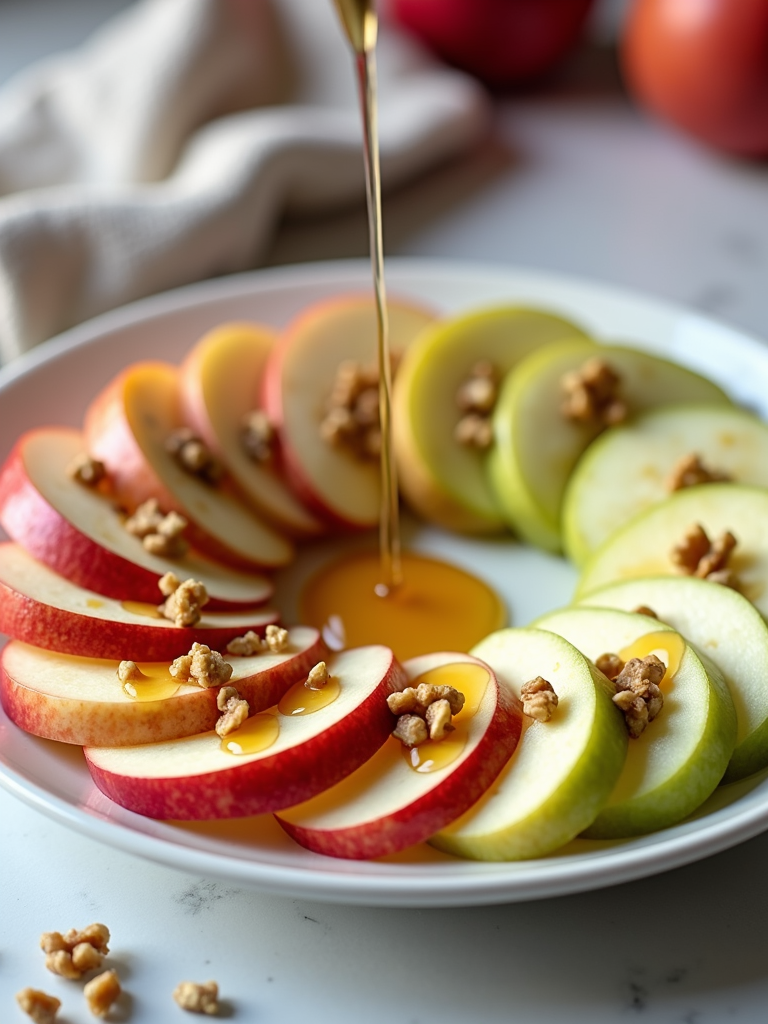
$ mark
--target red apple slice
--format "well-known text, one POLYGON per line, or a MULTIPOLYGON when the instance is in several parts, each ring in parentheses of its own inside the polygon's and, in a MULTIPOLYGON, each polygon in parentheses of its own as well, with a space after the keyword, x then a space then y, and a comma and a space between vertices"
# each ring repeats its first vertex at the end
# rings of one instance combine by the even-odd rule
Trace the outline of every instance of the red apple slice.
POLYGON ((4 542, 0 547, 0 631, 10 637, 46 649, 88 657, 141 661, 170 660, 189 650, 193 642, 201 642, 219 651, 232 639, 250 629, 262 633, 269 624, 278 621, 279 614, 271 609, 211 613, 205 608, 200 622, 193 628, 180 628, 158 614, 154 605, 118 601, 77 586, 33 559, 21 546, 4 542))
POLYGON ((268 329, 251 323, 227 323, 209 332, 191 350, 181 368, 181 402, 185 419, 226 466, 246 501, 277 527, 297 536, 317 535, 323 531, 323 524, 307 510, 279 476, 276 457, 260 462, 249 456, 243 442, 243 423, 246 416, 257 409, 261 381, 269 353, 274 345, 275 333, 268 329))
MULTIPOLYGON (((136 697, 130 697, 117 677, 118 662, 57 654, 13 640, 2 652, 0 679, 0 700, 10 719, 27 732, 52 740, 82 745, 121 746, 168 740, 213 729, 220 714, 216 704, 219 686, 207 688, 178 682, 168 675, 168 663, 138 664, 149 680, 135 684, 136 697)), ((228 685, 235 686, 254 714, 274 705, 293 684, 304 679, 311 668, 326 657, 326 649, 316 630, 297 626, 289 631, 289 643, 284 654, 266 652, 247 657, 225 656, 234 669, 228 685)))
POLYGON ((501 685, 488 665, 469 655, 443 652, 413 658, 404 665, 410 685, 417 680, 438 681, 448 683, 465 693, 466 706, 453 720, 457 729, 442 740, 408 750, 393 736, 367 764, 334 787, 312 800, 277 814, 280 824, 301 846, 330 856, 361 859, 387 855, 424 840, 465 812, 488 789, 514 751, 521 733, 522 715, 518 702, 509 689, 501 685), (444 759, 440 748, 445 744, 450 746, 444 759), (421 760, 421 766, 414 771, 414 760, 421 760), (454 752, 457 747, 455 760, 447 760, 454 752), (449 761, 438 768, 439 760, 449 761))
POLYGON ((178 372, 175 366, 159 362, 142 362, 129 367, 115 378, 91 403, 85 416, 85 437, 90 454, 105 463, 117 498, 131 511, 150 497, 156 498, 164 512, 175 510, 189 520, 187 535, 194 546, 215 557, 236 565, 263 568, 275 568, 286 564, 293 559, 293 547, 288 540, 263 522, 230 493, 224 484, 213 486, 184 470, 165 446, 169 436, 184 425, 180 409, 178 372))
MULTIPOLYGON (((365 461, 339 447, 331 445, 321 438, 320 428, 339 365, 348 359, 373 368, 377 365, 377 324, 373 300, 363 296, 348 296, 316 304, 297 317, 271 352, 264 375, 262 401, 270 420, 279 431, 282 462, 289 482, 306 506, 334 526, 349 529, 369 528, 377 524, 380 510, 380 474, 378 461, 365 461)), ((424 309, 393 300, 388 304, 391 351, 398 356, 434 317, 424 309)))
POLYGON ((85 451, 85 441, 78 431, 68 428, 42 428, 22 435, 0 472, 0 522, 10 537, 36 558, 77 585, 117 599, 156 602, 159 577, 172 570, 179 578, 194 578, 204 583, 211 599, 209 609, 260 605, 274 592, 272 582, 262 574, 243 574, 228 566, 218 564, 191 550, 182 558, 170 560, 150 554, 138 539, 123 527, 123 517, 110 500, 95 489, 76 483, 66 470, 76 456, 85 451))
POLYGON ((102 792, 126 808, 151 817, 196 820, 246 816, 273 811, 316 795, 359 767, 385 742, 392 728, 392 716, 385 701, 389 694, 404 685, 404 672, 389 648, 374 646, 348 650, 328 660, 328 670, 338 682, 338 697, 309 715, 283 715, 276 709, 254 716, 223 740, 213 731, 185 739, 130 747, 86 748, 84 753, 94 781, 102 792), (260 736, 272 743, 252 753, 232 753, 260 736))

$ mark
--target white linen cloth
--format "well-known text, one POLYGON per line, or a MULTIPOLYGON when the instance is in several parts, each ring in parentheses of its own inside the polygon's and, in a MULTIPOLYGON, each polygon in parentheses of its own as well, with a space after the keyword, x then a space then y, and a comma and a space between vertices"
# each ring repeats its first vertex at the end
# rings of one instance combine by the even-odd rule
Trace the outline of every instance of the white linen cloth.
MULTIPOLYGON (((329 0, 141 0, 96 33, 80 50, 38 63, 0 89, 0 358, 6 360, 85 319, 136 298, 215 275, 249 269, 263 259, 275 224, 283 214, 317 211, 360 199, 364 192, 360 118, 352 57, 329 0)), ((484 93, 471 79, 432 63, 410 40, 382 28, 378 49, 382 177, 387 188, 474 144, 488 127, 488 106, 484 93)))

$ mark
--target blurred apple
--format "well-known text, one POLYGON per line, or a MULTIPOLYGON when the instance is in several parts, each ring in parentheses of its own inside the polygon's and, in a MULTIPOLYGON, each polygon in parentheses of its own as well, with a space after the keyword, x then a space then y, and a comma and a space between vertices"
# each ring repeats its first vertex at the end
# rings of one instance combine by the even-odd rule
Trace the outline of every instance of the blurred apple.
POLYGON ((389 11, 392 21, 411 31, 443 59, 473 74, 490 85, 503 86, 526 82, 546 74, 568 53, 577 40, 594 0, 389 0, 389 11))

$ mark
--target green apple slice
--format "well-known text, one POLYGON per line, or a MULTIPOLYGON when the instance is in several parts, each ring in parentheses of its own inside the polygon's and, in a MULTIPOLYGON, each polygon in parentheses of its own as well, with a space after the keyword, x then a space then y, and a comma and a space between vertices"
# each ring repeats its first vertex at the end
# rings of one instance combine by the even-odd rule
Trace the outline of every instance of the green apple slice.
POLYGON ((733 751, 736 737, 736 712, 721 670, 697 652, 676 630, 645 615, 603 608, 568 608, 542 617, 534 624, 563 636, 593 661, 606 652, 618 653, 624 661, 654 653, 669 667, 661 685, 665 703, 660 713, 637 738, 630 740, 625 765, 608 801, 584 834, 589 838, 604 839, 623 838, 652 832, 675 824, 699 807, 719 784, 733 751))
POLYGON ((612 702, 613 686, 570 644, 556 634, 537 629, 504 629, 488 636, 470 652, 490 665, 502 684, 510 687, 517 696, 526 682, 540 675, 551 683, 560 701, 551 719, 545 723, 525 719, 528 724, 511 760, 479 802, 454 823, 437 833, 429 842, 436 847, 459 856, 481 860, 517 860, 544 856, 571 840, 592 822, 611 792, 625 762, 627 734, 622 715, 612 702))
POLYGON ((396 376, 393 397, 393 434, 402 495, 417 512, 428 520, 462 532, 495 532, 504 529, 504 520, 484 471, 485 454, 461 445, 453 437, 460 415, 455 395, 477 361, 490 361, 501 377, 530 352, 557 339, 578 338, 588 347, 591 343, 580 328, 561 318, 540 310, 502 306, 465 314, 428 328, 404 355, 396 376))
POLYGON ((756 416, 742 409, 721 405, 680 405, 650 410, 623 425, 608 429, 590 445, 571 476, 563 503, 563 535, 565 550, 571 560, 580 565, 612 533, 642 510, 667 497, 670 492, 669 477, 680 460, 692 454, 697 455, 708 470, 727 475, 732 481, 768 487, 768 426, 756 416))
POLYGON ((600 425, 574 423, 561 414, 561 383, 564 375, 580 369, 589 358, 597 354, 621 376, 620 393, 631 415, 652 407, 673 403, 698 402, 729 404, 728 398, 716 385, 688 369, 643 351, 620 346, 599 346, 597 350, 584 341, 568 341, 551 345, 526 357, 504 380, 493 417, 494 441, 487 463, 490 483, 509 525, 524 539, 537 546, 556 552, 561 549, 561 506, 566 485, 579 458, 601 430, 600 425))
POLYGON ((645 510, 609 537, 589 558, 578 582, 575 596, 577 600, 613 582, 640 577, 682 575, 671 559, 671 552, 694 524, 700 524, 712 539, 729 530, 736 538, 737 544, 729 563, 736 575, 740 592, 752 602, 764 617, 768 617, 768 489, 738 484, 716 484, 712 483, 684 489, 645 510))
POLYGON ((736 744, 722 781, 731 782, 748 776, 768 766, 768 626, 754 606, 743 596, 732 589, 692 577, 659 577, 631 580, 611 585, 586 597, 581 603, 586 606, 632 610, 640 606, 651 608, 661 620, 676 629, 716 664, 725 677, 735 706, 737 723, 736 744))

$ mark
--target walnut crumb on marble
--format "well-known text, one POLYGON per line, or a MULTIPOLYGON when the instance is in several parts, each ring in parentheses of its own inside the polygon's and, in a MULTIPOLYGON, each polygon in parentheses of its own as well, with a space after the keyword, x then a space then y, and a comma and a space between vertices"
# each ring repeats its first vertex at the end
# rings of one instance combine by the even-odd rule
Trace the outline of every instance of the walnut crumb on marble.
POLYGON ((112 969, 104 972, 86 983, 83 990, 88 1007, 92 1014, 98 1017, 105 1017, 122 992, 117 972, 112 969))
POLYGON ((180 983, 173 992, 173 998, 179 1007, 189 1012, 210 1015, 216 1015, 218 1011, 218 984, 214 981, 199 983, 186 981, 180 983))
POLYGON ((57 998, 46 993, 44 991, 27 987, 16 994, 16 999, 21 1010, 29 1016, 35 1024, 53 1024, 61 1005, 61 1001, 57 998))
POLYGON ((46 955, 45 965, 51 972, 69 979, 79 979, 86 973, 101 966, 103 956, 108 953, 109 931, 105 926, 99 923, 94 923, 81 930, 71 929, 63 935, 58 932, 43 933, 40 944, 46 955))
POLYGON ((559 699, 550 682, 542 677, 538 676, 522 685, 521 696, 524 715, 544 724, 549 721, 558 705, 559 699))
POLYGON ((206 688, 226 683, 231 678, 233 671, 233 666, 224 660, 220 653, 211 649, 208 645, 195 642, 187 654, 179 657, 172 662, 169 668, 169 674, 180 682, 195 683, 200 686, 206 688))

